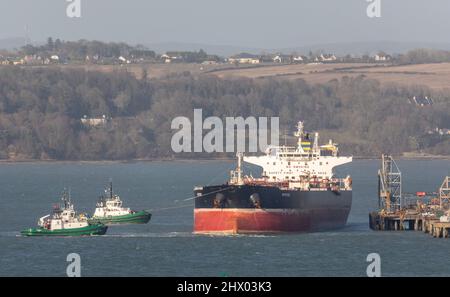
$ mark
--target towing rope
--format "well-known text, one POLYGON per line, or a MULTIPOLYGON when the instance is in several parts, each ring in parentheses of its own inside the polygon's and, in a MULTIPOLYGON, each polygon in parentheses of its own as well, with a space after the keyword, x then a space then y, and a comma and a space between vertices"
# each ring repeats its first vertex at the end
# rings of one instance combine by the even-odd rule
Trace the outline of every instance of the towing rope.
MULTIPOLYGON (((195 205, 193 204, 188 204, 190 205, 185 205, 169 207, 161 208, 146 209, 146 211, 153 212, 163 211, 166 210, 183 208, 188 207, 192 207, 195 205)), ((228 187, 226 188, 211 192, 208 193, 203 195, 190 197, 186 199, 180 200, 182 201, 188 201, 203 197, 207 195, 213 194, 217 193, 222 192, 231 188, 232 187, 228 187)), ((176 204, 179 200, 176 200, 174 201, 176 204)))
POLYGON ((172 207, 160 208, 147 209, 146 211, 153 212, 151 213, 155 212, 167 210, 173 209, 177 209, 182 208, 195 206, 193 204, 189 204, 189 205, 176 206, 172 207))
POLYGON ((204 196, 220 192, 230 189, 232 187, 226 187, 228 188, 221 189, 216 191, 210 192, 206 194, 198 196, 194 196, 183 200, 181 201, 187 201, 203 197, 204 196))

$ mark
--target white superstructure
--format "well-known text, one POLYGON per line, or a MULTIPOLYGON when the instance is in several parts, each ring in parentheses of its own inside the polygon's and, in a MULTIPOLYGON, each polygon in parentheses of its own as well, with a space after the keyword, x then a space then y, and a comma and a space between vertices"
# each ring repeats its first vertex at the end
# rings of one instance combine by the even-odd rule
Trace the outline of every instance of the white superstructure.
MULTIPOLYGON (((106 195, 101 197, 99 202, 97 203, 95 211, 93 217, 96 218, 101 218, 126 215, 132 213, 131 208, 125 208, 122 206, 122 202, 119 196, 113 193, 112 187, 112 183, 110 184, 109 193, 106 195)), ((105 192, 109 192, 106 189, 105 192)))
POLYGON ((267 149, 265 155, 261 156, 244 156, 244 161, 259 166, 263 168, 262 176, 266 177, 269 182, 298 181, 307 178, 330 179, 334 177, 333 167, 348 163, 352 161, 352 157, 342 157, 338 156, 338 146, 330 140, 328 144, 319 146, 319 134, 315 133, 312 142, 309 134, 304 132, 304 127, 303 122, 298 122, 297 129, 294 135, 298 138, 297 146, 272 146, 267 149))
POLYGON ((64 205, 62 209, 59 205, 55 205, 52 215, 47 215, 39 219, 38 225, 46 229, 51 230, 67 229, 80 228, 85 227, 89 225, 87 219, 83 214, 77 215, 69 195, 65 191, 62 198, 64 205))

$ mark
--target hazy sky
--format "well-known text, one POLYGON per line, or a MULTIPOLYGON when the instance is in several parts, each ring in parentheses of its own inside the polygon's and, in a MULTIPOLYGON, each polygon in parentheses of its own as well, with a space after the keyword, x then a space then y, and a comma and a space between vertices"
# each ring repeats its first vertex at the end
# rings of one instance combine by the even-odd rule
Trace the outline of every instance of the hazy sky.
POLYGON ((25 37, 25 26, 29 27, 29 36, 32 41, 44 41, 48 36, 59 37, 65 40, 94 39, 109 41, 125 41, 131 43, 153 43, 170 42, 199 43, 267 48, 278 48, 337 42, 378 41, 450 42, 450 0, 381 0, 381 18, 368 18, 366 14, 367 0, 194 0, 81 0, 82 10, 82 17, 78 19, 71 19, 66 16, 67 0, 0 0, 0 38, 17 37, 25 37))

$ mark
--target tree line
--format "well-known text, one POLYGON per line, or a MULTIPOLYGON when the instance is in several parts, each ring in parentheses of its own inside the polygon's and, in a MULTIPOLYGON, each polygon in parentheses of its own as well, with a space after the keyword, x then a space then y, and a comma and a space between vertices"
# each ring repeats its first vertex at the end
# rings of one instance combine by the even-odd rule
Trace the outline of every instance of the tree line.
POLYGON ((121 56, 127 57, 153 59, 156 57, 156 53, 152 50, 147 49, 145 46, 141 45, 132 46, 122 42, 107 42, 82 40, 76 41, 63 41, 57 38, 54 41, 53 38, 49 37, 46 44, 40 45, 35 45, 29 44, 22 47, 18 52, 24 55, 34 55, 43 56, 56 55, 61 56, 62 59, 69 61, 85 61, 87 56, 91 58, 96 57, 99 59, 104 58, 117 58, 121 56))
POLYGON ((424 49, 417 49, 411 50, 404 54, 400 54, 395 57, 394 63, 403 65, 408 64, 418 64, 433 63, 437 63, 450 62, 450 51, 442 50, 428 49, 422 48, 424 49))
POLYGON ((177 116, 192 117, 194 108, 203 108, 203 117, 212 116, 226 117, 271 116, 280 116, 280 131, 290 135, 299 119, 305 121, 307 131, 321 131, 322 143, 332 138, 340 144, 341 152, 361 156, 377 156, 382 153, 423 152, 450 155, 450 137, 427 132, 436 128, 450 128, 450 92, 435 92, 423 87, 402 87, 394 85, 382 86, 379 82, 361 77, 335 80, 322 84, 308 84, 302 80, 227 78, 221 79, 211 75, 193 75, 188 72, 150 80, 140 80, 125 71, 104 73, 74 69, 48 68, 23 68, 6 66, 0 68, 0 159, 115 160, 182 157, 187 158, 215 157, 232 156, 224 154, 174 154, 169 146, 174 131, 170 127, 172 119, 177 116), (428 96, 433 98, 434 105, 429 106, 418 106, 409 100, 413 96, 428 96), (81 118, 100 118, 104 116, 108 119, 106 123, 96 126, 83 125, 81 118))

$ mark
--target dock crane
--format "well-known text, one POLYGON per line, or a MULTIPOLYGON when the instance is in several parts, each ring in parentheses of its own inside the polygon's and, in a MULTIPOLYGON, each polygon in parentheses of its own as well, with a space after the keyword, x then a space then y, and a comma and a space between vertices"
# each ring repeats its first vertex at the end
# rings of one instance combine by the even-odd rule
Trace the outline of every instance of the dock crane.
POLYGON ((383 154, 382 157, 382 165, 378 172, 378 189, 379 205, 379 209, 389 213, 393 213, 400 210, 402 207, 402 177, 401 172, 398 167, 392 156, 383 154))

